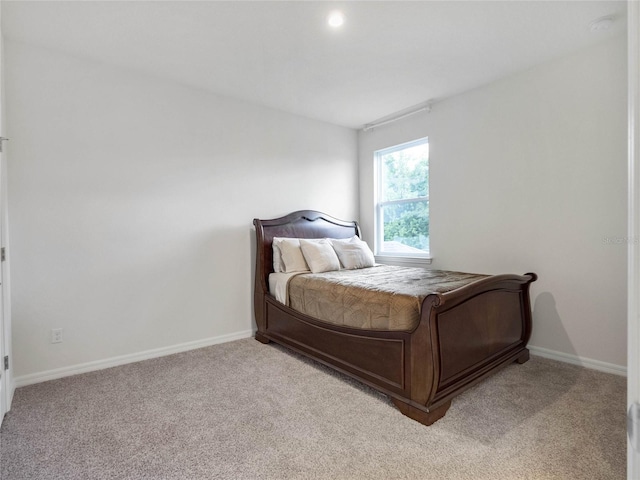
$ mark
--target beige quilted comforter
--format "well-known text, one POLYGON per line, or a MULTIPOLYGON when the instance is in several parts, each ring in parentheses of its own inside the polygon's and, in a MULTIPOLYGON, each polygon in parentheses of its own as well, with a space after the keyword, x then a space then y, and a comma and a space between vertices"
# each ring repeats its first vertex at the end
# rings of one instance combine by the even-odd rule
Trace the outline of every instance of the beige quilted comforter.
POLYGON ((433 293, 444 293, 486 277, 487 275, 382 265, 354 270, 343 270, 314 274, 304 274, 293 277, 289 282, 289 305, 296 310, 321 320, 338 325, 364 329, 409 331, 414 329, 419 321, 421 304, 425 297, 433 293))

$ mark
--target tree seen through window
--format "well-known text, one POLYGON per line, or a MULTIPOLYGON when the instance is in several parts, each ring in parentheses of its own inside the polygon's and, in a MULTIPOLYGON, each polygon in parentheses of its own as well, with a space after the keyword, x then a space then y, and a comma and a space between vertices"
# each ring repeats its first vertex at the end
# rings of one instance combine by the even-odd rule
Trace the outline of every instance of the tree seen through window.
POLYGON ((375 152, 378 162, 378 220, 377 224, 378 234, 378 253, 423 256, 429 252, 429 189, 428 144, 426 139, 375 152))

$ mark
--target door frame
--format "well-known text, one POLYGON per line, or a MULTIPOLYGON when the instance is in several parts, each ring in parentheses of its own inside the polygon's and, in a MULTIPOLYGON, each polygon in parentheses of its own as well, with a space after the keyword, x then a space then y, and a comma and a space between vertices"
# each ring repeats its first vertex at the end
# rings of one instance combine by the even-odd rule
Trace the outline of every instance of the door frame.
MULTIPOLYGON (((628 0, 627 5, 628 39, 627 43, 628 53, 628 330, 627 379, 627 410, 635 403, 640 403, 640 237, 640 56, 640 5, 637 0, 628 0)), ((627 440, 627 479, 640 479, 640 453, 634 450, 628 437, 627 440)))
MULTIPOLYGON (((2 372, 0 398, 0 425, 6 412, 10 410, 15 387, 11 368, 4 370, 4 357, 12 358, 10 293, 9 286, 9 261, 0 261, 0 367, 1 374, 2 372)), ((0 246, 7 249, 8 245, 8 214, 7 191, 7 169, 6 154, 1 152, 5 149, 0 144, 0 246)), ((0 137, 5 131, 6 123, 5 112, 4 69, 4 45, 1 24, 2 6, 0 1, 0 137)))

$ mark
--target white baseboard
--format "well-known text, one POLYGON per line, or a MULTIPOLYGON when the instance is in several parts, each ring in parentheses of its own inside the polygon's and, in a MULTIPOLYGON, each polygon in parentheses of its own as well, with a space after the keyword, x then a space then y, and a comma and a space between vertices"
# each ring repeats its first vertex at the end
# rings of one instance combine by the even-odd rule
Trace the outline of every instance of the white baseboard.
POLYGON ((537 356, 580 366, 591 369, 622 376, 627 376, 627 367, 582 357, 574 355, 529 345, 527 348, 529 349, 531 354, 537 356))
MULTIPOLYGON (((16 388, 74 375, 113 367, 182 352, 251 337, 255 333, 254 329, 234 333, 145 351, 61 368, 15 377, 12 382, 11 389, 12 393, 16 388)), ((627 376, 627 367, 555 351, 540 347, 528 346, 532 355, 581 366, 591 369, 622 376, 627 376)))
POLYGON ((74 375, 108 368, 187 351, 250 337, 254 334, 254 330, 247 330, 230 334, 154 349, 85 363, 26 375, 15 377, 14 382, 15 388, 74 375))

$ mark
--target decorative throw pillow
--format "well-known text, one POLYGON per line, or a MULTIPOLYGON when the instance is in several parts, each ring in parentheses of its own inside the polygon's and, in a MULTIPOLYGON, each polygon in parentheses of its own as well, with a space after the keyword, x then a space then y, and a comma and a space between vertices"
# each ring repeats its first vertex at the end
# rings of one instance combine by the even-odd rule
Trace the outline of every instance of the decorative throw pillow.
POLYGON ((320 273, 329 271, 340 270, 340 262, 331 244, 328 239, 324 239, 312 241, 301 239, 300 242, 300 246, 305 259, 312 273, 320 273))
POLYGON ((272 241, 272 247, 273 267, 273 271, 277 273, 284 272, 284 266, 282 260, 280 245, 279 245, 283 238, 279 237, 274 237, 272 241))
POLYGON ((290 238, 280 238, 277 244, 281 254, 281 261, 282 272, 290 273, 293 272, 300 272, 309 271, 309 267, 306 262, 300 247, 300 239, 290 238))
POLYGON ((366 242, 362 241, 359 237, 355 236, 345 240, 339 239, 332 239, 331 243, 344 269, 355 269, 375 266, 375 259, 373 254, 366 242))

